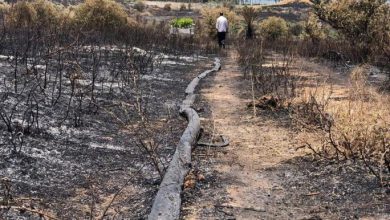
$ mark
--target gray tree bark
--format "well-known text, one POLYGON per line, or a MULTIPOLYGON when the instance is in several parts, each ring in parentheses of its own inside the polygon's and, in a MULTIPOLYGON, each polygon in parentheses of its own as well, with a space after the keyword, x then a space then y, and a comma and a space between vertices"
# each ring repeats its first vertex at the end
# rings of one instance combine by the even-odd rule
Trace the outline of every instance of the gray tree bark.
POLYGON ((187 95, 180 108, 180 114, 187 118, 188 124, 181 138, 165 175, 160 185, 159 190, 156 196, 150 213, 148 217, 149 220, 162 219, 166 220, 175 219, 179 219, 180 213, 182 188, 184 179, 191 167, 191 155, 192 147, 195 146, 200 130, 200 120, 198 114, 192 107, 196 97, 194 93, 196 88, 200 81, 210 73, 218 71, 221 67, 220 61, 217 57, 214 64, 215 64, 213 69, 205 71, 191 81, 191 82, 187 87, 185 91, 186 95, 187 95))

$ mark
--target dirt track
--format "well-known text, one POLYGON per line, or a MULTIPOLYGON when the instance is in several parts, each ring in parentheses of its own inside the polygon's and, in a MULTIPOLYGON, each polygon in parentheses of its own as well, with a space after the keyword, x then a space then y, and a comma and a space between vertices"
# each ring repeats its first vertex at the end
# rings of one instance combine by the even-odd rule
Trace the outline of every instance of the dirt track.
POLYGON ((297 151, 299 133, 292 128, 290 119, 287 112, 274 112, 258 111, 255 118, 251 110, 246 107, 250 96, 250 83, 243 78, 239 68, 232 54, 223 60, 222 70, 202 89, 203 102, 199 105, 206 109, 204 113, 205 137, 211 139, 221 134, 227 136, 231 142, 229 146, 222 149, 198 147, 194 153, 194 173, 202 173, 205 177, 205 181, 199 181, 193 189, 187 189, 183 209, 183 219, 340 219, 361 218, 387 219, 390 209, 385 190, 378 188, 373 178, 358 174, 366 172, 349 163, 341 163, 336 165, 314 160, 310 157, 304 156, 304 152, 297 151))
POLYGON ((243 97, 250 97, 250 94, 244 94, 243 91, 250 91, 247 81, 243 80, 240 72, 234 61, 234 57, 230 57, 226 60, 226 64, 221 72, 217 73, 213 86, 203 91, 204 96, 211 106, 212 110, 212 116, 215 123, 217 134, 222 134, 226 136, 231 140, 231 144, 226 150, 226 154, 216 159, 216 163, 212 164, 213 168, 223 177, 224 188, 214 191, 206 192, 198 199, 201 201, 202 207, 194 212, 189 218, 199 219, 204 217, 204 212, 210 208, 215 208, 225 215, 243 219, 254 219, 260 216, 267 217, 276 215, 280 210, 275 209, 273 210, 269 207, 275 207, 283 193, 281 185, 282 180, 276 175, 266 175, 263 170, 273 166, 284 160, 292 157, 294 153, 293 149, 289 148, 293 143, 292 133, 278 123, 284 122, 271 121, 262 116, 254 118, 250 111, 247 110, 246 103, 251 101, 243 97), (226 201, 217 201, 223 203, 215 204, 215 195, 220 195, 226 193, 226 201))

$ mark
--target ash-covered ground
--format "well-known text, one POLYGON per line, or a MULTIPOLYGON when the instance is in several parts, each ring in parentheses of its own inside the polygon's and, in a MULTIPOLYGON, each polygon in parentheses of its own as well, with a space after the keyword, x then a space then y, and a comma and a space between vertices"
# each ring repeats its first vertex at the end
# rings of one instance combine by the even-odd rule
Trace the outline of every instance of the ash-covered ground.
MULTIPOLYGON (((166 167, 186 124, 186 120, 178 115, 177 109, 184 97, 185 88, 192 78, 212 65, 212 60, 202 57, 171 56, 167 55, 151 56, 152 62, 144 60, 131 63, 135 69, 144 67, 145 71, 130 71, 129 62, 117 62, 100 57, 104 64, 97 67, 92 52, 77 62, 44 63, 15 67, 15 57, 2 55, 0 61, 0 93, 2 100, 1 107, 0 134, 0 193, 0 218, 11 219, 39 219, 43 216, 48 218, 73 219, 100 217, 105 214, 107 218, 134 219, 146 218, 161 179, 153 160, 166 167), (18 92, 14 87, 14 72, 17 68, 18 92), (42 86, 46 75, 47 86, 42 86)), ((143 54, 142 50, 137 49, 138 53, 143 54)))

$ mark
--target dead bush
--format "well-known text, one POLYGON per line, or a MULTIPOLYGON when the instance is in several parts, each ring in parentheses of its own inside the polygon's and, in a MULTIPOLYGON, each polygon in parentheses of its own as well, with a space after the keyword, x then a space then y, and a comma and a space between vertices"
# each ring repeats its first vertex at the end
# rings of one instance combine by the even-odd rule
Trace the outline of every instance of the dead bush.
POLYGON ((180 11, 184 11, 187 10, 186 5, 183 3, 182 3, 179 8, 180 11))
POLYGON ((153 140, 147 139, 146 138, 143 140, 139 140, 137 146, 142 153, 142 154, 145 158, 145 161, 148 161, 153 168, 158 172, 160 179, 161 182, 165 174, 165 172, 167 168, 164 163, 160 155, 159 154, 160 148, 162 148, 161 143, 157 143, 153 140))
POLYGON ((280 100, 278 98, 271 95, 272 96, 264 96, 258 99, 247 104, 247 107, 250 108, 254 107, 266 110, 273 110, 278 108, 282 108, 280 100))
POLYGON ((243 42, 239 42, 237 43, 238 61, 240 65, 244 68, 244 75, 246 76, 249 72, 252 66, 258 66, 263 64, 265 57, 263 49, 263 41, 264 40, 261 39, 257 40, 252 40, 243 42))
POLYGON ((164 5, 163 9, 167 11, 171 11, 171 4, 168 3, 164 5))
POLYGON ((315 130, 320 139, 320 143, 315 144, 305 141, 305 146, 309 148, 316 156, 331 160, 344 160, 361 161, 378 180, 381 185, 385 186, 389 184, 390 176, 390 112, 389 108, 390 104, 390 98, 386 95, 380 94, 368 85, 366 79, 366 66, 361 66, 352 71, 350 80, 351 86, 348 92, 349 96, 344 99, 338 99, 332 98, 332 87, 320 87, 313 89, 301 96, 302 100, 299 105, 295 105, 294 112, 295 116, 294 120, 304 127, 303 128, 311 133, 315 130))
POLYGON ((272 60, 268 61, 260 66, 254 66, 252 71, 253 71, 255 83, 255 86, 258 96, 271 95, 277 98, 282 103, 287 101, 292 98, 296 95, 296 88, 297 78, 290 72, 291 65, 293 61, 292 54, 286 53, 288 54, 283 54, 280 62, 275 62, 272 60))
POLYGON ((365 64, 359 66, 355 68, 351 71, 350 76, 351 90, 349 91, 349 95, 351 100, 365 100, 369 101, 373 92, 369 88, 368 90, 368 86, 367 79, 368 81, 368 76, 367 72, 369 67, 370 69, 370 65, 365 64))
POLYGON ((293 114, 291 116, 298 127, 304 131, 321 130, 325 130, 329 127, 332 122, 332 118, 330 114, 326 112, 330 99, 332 92, 332 88, 317 84, 315 89, 304 89, 301 93, 299 97, 299 101, 293 106, 292 111, 293 114))
POLYGON ((256 115, 256 108, 266 109, 268 110, 281 109, 287 106, 290 99, 296 96, 296 90, 298 79, 290 70, 293 59, 293 53, 289 50, 285 50, 279 54, 275 54, 275 56, 281 56, 276 59, 272 58, 267 58, 265 54, 264 43, 264 39, 257 39, 238 43, 237 48, 239 54, 238 59, 239 64, 243 67, 244 77, 250 77, 251 85, 252 102, 247 105, 253 108, 254 115, 256 115), (281 61, 275 62, 280 59, 281 61))
POLYGON ((4 2, 0 2, 0 13, 4 13, 9 10, 10 6, 6 3, 4 2))
POLYGON ((224 8, 228 8, 230 10, 234 10, 235 6, 235 2, 231 0, 227 1, 225 1, 223 2, 223 6, 224 8))

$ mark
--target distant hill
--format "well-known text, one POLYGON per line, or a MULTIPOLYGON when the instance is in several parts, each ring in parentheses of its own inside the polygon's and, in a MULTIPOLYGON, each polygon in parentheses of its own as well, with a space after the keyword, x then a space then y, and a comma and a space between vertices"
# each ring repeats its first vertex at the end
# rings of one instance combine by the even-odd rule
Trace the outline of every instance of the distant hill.
MULTIPOLYGON (((50 0, 53 2, 62 4, 66 5, 77 4, 82 2, 85 0, 50 0)), ((9 4, 15 3, 20 0, 0 0, 0 2, 3 1, 3 2, 7 2, 9 4)))

